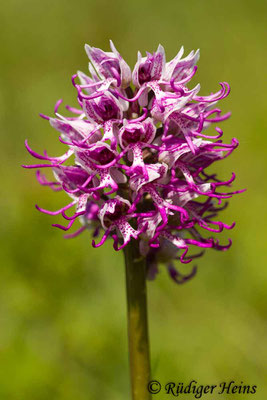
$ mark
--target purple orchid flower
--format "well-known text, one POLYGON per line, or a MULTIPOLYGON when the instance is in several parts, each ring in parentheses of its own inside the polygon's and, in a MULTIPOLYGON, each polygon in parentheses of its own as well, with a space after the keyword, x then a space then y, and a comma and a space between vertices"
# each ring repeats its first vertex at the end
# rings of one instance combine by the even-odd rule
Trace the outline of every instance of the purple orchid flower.
POLYGON ((39 154, 32 150, 26 141, 26 146, 31 155, 43 162, 23 167, 28 168, 37 168, 37 179, 41 185, 48 186, 55 191, 63 190, 69 195, 72 201, 58 210, 50 211, 36 206, 39 211, 53 215, 60 215, 67 221, 67 225, 53 224, 67 232, 78 218, 82 225, 78 230, 65 236, 71 239, 89 228, 93 233, 92 246, 100 248, 108 238, 113 239, 114 250, 121 250, 132 240, 139 240, 140 254, 147 259, 148 279, 153 278, 158 271, 158 264, 164 262, 171 277, 176 283, 184 283, 196 273, 195 267, 188 275, 183 275, 173 266, 176 259, 185 264, 203 255, 204 249, 227 250, 231 245, 231 240, 225 245, 220 244, 215 234, 232 229, 235 224, 226 224, 218 219, 218 215, 226 206, 223 201, 244 190, 231 191, 220 189, 231 187, 236 175, 225 181, 206 171, 213 163, 229 156, 238 145, 238 141, 234 138, 229 145, 221 141, 223 131, 216 124, 230 117, 230 113, 222 114, 216 103, 229 95, 229 84, 223 82, 219 91, 208 96, 199 96, 200 86, 190 89, 188 84, 196 71, 196 64, 199 58, 199 51, 193 51, 183 59, 183 47, 173 60, 166 63, 164 48, 160 45, 155 53, 143 57, 139 52, 133 74, 111 41, 111 53, 86 45, 86 51, 90 60, 89 69, 90 77, 81 72, 73 76, 72 81, 77 91, 77 107, 65 106, 74 116, 65 118, 58 111, 62 101, 58 101, 55 107, 55 117, 41 116, 49 121, 51 126, 60 132, 60 142, 68 146, 68 150, 60 157, 50 157, 46 152, 39 154), (57 180, 50 180, 40 172, 41 168, 50 168, 57 180), (216 132, 209 134, 204 132, 214 124, 216 132), (198 252, 188 255, 192 246, 199 248, 198 252), (130 86, 131 80, 136 89, 130 86), (78 76, 80 83, 75 82, 78 76))
POLYGON ((147 57, 143 57, 139 51, 138 54, 138 60, 134 68, 133 73, 132 80, 133 78, 133 84, 137 87, 139 87, 146 82, 154 81, 154 80, 158 81, 161 77, 165 66, 165 52, 163 46, 159 45, 157 50, 154 54, 147 53, 147 57))
POLYGON ((123 59, 120 54, 115 47, 112 41, 110 41, 110 45, 112 52, 104 52, 103 50, 85 45, 85 49, 88 56, 92 64, 100 78, 104 80, 107 79, 112 79, 116 86, 120 86, 123 88, 127 88, 131 81, 131 72, 130 68, 127 64, 123 59))

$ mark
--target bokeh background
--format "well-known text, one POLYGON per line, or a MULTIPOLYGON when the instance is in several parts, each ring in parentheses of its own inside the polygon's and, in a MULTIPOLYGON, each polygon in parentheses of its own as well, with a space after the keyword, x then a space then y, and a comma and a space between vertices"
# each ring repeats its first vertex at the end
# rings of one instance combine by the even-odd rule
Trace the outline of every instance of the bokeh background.
MULTIPOLYGON (((258 386, 257 394, 249 396, 212 396, 212 399, 252 398, 262 400, 267 396, 266 302, 267 298, 266 249, 266 120, 266 21, 267 3, 263 0, 223 0, 152 1, 98 0, 56 1, 10 0, 1 3, 1 72, 0 76, 1 184, 0 352, 0 400, 85 400, 98 399, 119 400, 129 398, 124 271, 122 254, 115 253, 109 243, 97 250, 91 249, 89 233, 70 241, 63 239, 62 232, 50 226, 60 218, 41 215, 35 210, 34 203, 52 210, 66 202, 67 198, 38 185, 32 171, 22 169, 19 164, 33 162, 24 149, 24 139, 28 138, 30 145, 38 151, 46 149, 55 156, 63 151, 63 145, 58 142, 56 132, 38 116, 39 111, 51 115, 55 101, 62 97, 66 104, 75 104, 75 93, 69 77, 78 70, 87 71, 87 59, 83 47, 85 42, 108 51, 108 39, 112 39, 131 66, 135 63, 137 50, 154 51, 159 42, 165 47, 168 59, 173 58, 182 44, 188 53, 192 49, 201 48, 201 57, 194 83, 201 82, 203 95, 217 90, 219 81, 229 81, 232 88, 231 96, 223 101, 223 109, 232 111, 232 118, 222 124, 227 142, 237 136, 241 144, 231 157, 217 166, 217 171, 226 179, 234 170, 238 175, 234 188, 248 188, 247 192, 232 199, 230 207, 224 212, 224 221, 231 223, 234 219, 238 226, 230 233, 234 244, 229 251, 221 254, 210 250, 198 263, 198 275, 184 286, 178 286, 169 279, 163 266, 156 281, 148 283, 152 364, 152 376, 164 384, 170 380, 187 383, 192 379, 204 384, 216 384, 230 380, 258 386)), ((161 394, 156 398, 170 398, 161 394)))

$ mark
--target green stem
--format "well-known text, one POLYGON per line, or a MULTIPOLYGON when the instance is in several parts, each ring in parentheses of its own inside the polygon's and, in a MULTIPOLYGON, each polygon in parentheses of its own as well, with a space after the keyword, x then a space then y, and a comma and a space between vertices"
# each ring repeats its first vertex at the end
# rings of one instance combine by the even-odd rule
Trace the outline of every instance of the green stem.
POLYGON ((132 400, 147 400, 152 399, 147 388, 150 376, 149 340, 148 333, 147 308, 146 289, 146 260, 140 256, 137 240, 132 240, 124 249, 126 272, 127 304, 128 320, 129 361, 130 365, 131 384, 132 392, 132 400))

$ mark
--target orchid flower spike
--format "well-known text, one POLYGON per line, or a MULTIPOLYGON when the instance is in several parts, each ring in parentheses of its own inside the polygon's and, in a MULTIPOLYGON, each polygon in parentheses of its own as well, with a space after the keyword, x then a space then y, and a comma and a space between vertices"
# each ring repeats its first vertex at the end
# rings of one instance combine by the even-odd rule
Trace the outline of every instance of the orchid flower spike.
POLYGON ((116 251, 123 249, 132 240, 138 240, 141 256, 146 258, 148 279, 153 279, 158 271, 158 263, 165 263, 170 277, 177 283, 184 283, 195 274, 195 268, 186 277, 176 270, 174 263, 178 260, 182 263, 189 263, 195 258, 203 255, 204 249, 227 250, 232 243, 220 244, 215 234, 234 228, 234 224, 226 224, 217 217, 227 204, 223 201, 244 190, 221 190, 222 186, 229 188, 236 177, 233 173, 229 180, 222 180, 205 170, 214 163, 229 156, 238 145, 238 141, 234 138, 229 145, 221 141, 223 131, 216 125, 229 117, 230 113, 222 114, 216 103, 229 95, 230 88, 227 82, 220 83, 220 90, 207 96, 199 96, 200 85, 188 89, 188 84, 196 72, 199 50, 193 51, 183 59, 183 46, 172 61, 166 62, 164 49, 160 44, 155 53, 148 53, 144 58, 140 52, 133 73, 111 41, 111 53, 86 45, 85 49, 89 59, 89 75, 79 72, 71 78, 77 93, 77 103, 75 107, 65 106, 72 116, 63 117, 58 111, 62 101, 57 101, 54 117, 42 116, 60 133, 59 141, 68 148, 63 155, 56 157, 35 153, 26 140, 26 147, 32 156, 43 161, 33 165, 24 165, 25 168, 36 168, 39 183, 56 191, 64 190, 72 201, 55 212, 36 207, 43 213, 62 216, 66 223, 53 225, 67 232, 79 218, 81 225, 76 232, 66 234, 68 238, 74 237, 88 229, 92 231, 92 247, 100 247, 110 238, 116 251), (49 167, 55 179, 49 180, 40 170, 49 167), (206 134, 206 129, 215 126, 214 134, 206 134), (190 255, 192 247, 199 250, 190 255))

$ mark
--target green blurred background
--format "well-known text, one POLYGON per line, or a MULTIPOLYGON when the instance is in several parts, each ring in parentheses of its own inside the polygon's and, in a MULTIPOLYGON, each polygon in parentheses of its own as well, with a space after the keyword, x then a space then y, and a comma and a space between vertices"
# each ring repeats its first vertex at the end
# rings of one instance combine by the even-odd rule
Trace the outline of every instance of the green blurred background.
MULTIPOLYGON (((32 171, 23 170, 19 164, 33 162, 23 147, 27 137, 31 146, 38 151, 46 149, 53 155, 61 154, 63 148, 49 124, 38 116, 39 111, 51 115, 55 101, 62 97, 66 104, 75 104, 75 92, 69 78, 78 69, 87 72, 87 59, 83 47, 85 43, 108 50, 108 38, 112 40, 132 67, 135 63, 137 50, 154 51, 159 42, 165 47, 168 60, 174 56, 182 44, 187 52, 198 47, 202 50, 198 73, 194 80, 202 85, 202 95, 217 90, 219 81, 228 81, 232 88, 231 96, 223 102, 223 110, 232 110, 232 118, 221 125, 226 143, 234 136, 240 140, 240 146, 231 157, 216 167, 223 178, 228 178, 233 170, 237 173, 235 188, 248 188, 247 192, 232 199, 230 207, 224 212, 224 220, 230 223, 235 219, 238 226, 229 234, 233 239, 233 247, 223 254, 210 250, 198 263, 198 276, 184 286, 178 286, 169 279, 163 266, 157 280, 148 284, 152 362, 152 375, 163 384, 171 380, 185 383, 193 379, 204 384, 217 384, 223 381, 232 380, 258 386, 257 394, 249 396, 207 396, 203 399, 246 398, 265 399, 267 394, 266 301, 266 205, 263 198, 266 193, 266 71, 266 0, 183 1, 99 1, 95 0, 57 1, 10 0, 1 3, 1 81, 0 104, 1 151, 1 213, 0 328, 0 400, 83 400, 100 399, 117 400, 129 398, 124 271, 122 254, 115 253, 109 243, 96 251, 90 247, 90 233, 69 241, 63 239, 62 232, 51 227, 51 223, 59 222, 60 218, 41 215, 35 210, 34 203, 52 210, 67 202, 67 197, 39 186, 32 171)), ((161 399, 170 398, 162 394, 153 397, 161 399)))

